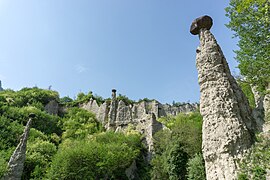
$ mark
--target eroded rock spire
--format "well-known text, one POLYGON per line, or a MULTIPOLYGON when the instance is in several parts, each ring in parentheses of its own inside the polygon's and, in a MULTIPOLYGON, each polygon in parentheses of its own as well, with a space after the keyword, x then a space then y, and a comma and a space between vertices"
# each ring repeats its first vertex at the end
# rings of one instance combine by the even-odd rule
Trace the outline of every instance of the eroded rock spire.
POLYGON ((226 60, 221 49, 212 33, 210 31, 212 24, 212 19, 208 16, 203 16, 193 21, 190 31, 193 35, 199 35, 200 45, 196 51, 196 64, 198 72, 198 77, 200 88, 201 97, 200 98, 200 111, 203 117, 203 154, 205 162, 206 172, 208 180, 237 179, 238 162, 254 142, 254 138, 253 134, 254 130, 254 122, 251 115, 251 110, 249 107, 247 99, 231 74, 226 60))
POLYGON ((2 84, 0 79, 0 91, 1 91, 5 90, 2 88, 2 84))
POLYGON ((32 120, 35 116, 35 114, 30 114, 29 117, 29 119, 20 140, 20 142, 13 153, 8 163, 8 171, 6 175, 4 176, 3 180, 20 180, 23 172, 25 157, 26 153, 27 141, 29 134, 31 124, 32 120))
POLYGON ((112 96, 110 108, 108 116, 108 122, 107 129, 111 129, 115 130, 116 117, 117 113, 117 109, 118 105, 116 97, 116 89, 112 89, 112 96))

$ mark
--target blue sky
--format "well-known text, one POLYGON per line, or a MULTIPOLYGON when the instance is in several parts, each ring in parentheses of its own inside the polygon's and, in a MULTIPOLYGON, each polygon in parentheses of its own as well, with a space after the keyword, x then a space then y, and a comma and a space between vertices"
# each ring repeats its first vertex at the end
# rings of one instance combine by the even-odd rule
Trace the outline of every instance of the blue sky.
POLYGON ((199 102, 199 88, 197 80, 197 71, 195 65, 196 48, 199 44, 198 37, 189 34, 189 28, 193 19, 206 14, 211 16, 214 21, 212 31, 221 46, 233 73, 238 72, 233 50, 237 49, 237 40, 232 38, 233 33, 224 26, 229 20, 225 15, 225 8, 230 1, 204 0, 183 1, 177 0, 70 0, 0 0, 0 77, 3 87, 18 90, 24 87, 30 87, 37 86, 41 88, 47 88, 51 86, 63 96, 75 97, 77 93, 91 91, 106 98, 110 96, 112 88, 117 88, 117 92, 135 100, 146 97, 156 99, 163 103, 170 103, 174 100, 178 102, 199 102))

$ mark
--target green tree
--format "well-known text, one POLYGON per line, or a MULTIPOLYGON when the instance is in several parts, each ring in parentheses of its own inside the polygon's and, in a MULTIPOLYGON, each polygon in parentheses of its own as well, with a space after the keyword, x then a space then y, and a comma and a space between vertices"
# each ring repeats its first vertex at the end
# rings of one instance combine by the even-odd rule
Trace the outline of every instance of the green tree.
POLYGON ((116 99, 119 101, 123 100, 122 101, 127 105, 130 105, 131 103, 131 105, 135 103, 134 101, 129 99, 127 96, 120 94, 119 94, 116 99))
POLYGON ((256 104, 255 106, 255 100, 254 95, 252 91, 250 83, 247 82, 243 80, 239 79, 237 79, 237 82, 238 84, 241 88, 243 92, 247 98, 249 102, 249 104, 251 108, 255 108, 256 104))
POLYGON ((193 158, 189 159, 188 164, 188 169, 187 167, 188 172, 187 177, 188 180, 206 180, 206 176, 204 162, 202 154, 196 154, 193 158))
POLYGON ((236 58, 239 63, 240 72, 249 82, 258 86, 260 91, 264 90, 266 85, 270 82, 270 16, 270 0, 231 0, 229 7, 226 8, 227 15, 230 19, 230 21, 226 26, 235 32, 235 37, 239 37, 239 41, 238 45, 240 49, 235 51, 236 53, 236 58))
POLYGON ((184 150, 183 146, 179 143, 175 144, 174 145, 170 150, 168 158, 168 166, 169 170, 168 175, 169 173, 169 179, 172 180, 185 179, 186 173, 187 173, 187 169, 186 168, 189 157, 188 153, 184 150))
POLYGON ((188 160, 193 157, 198 153, 201 153, 202 137, 202 116, 197 112, 193 113, 187 114, 180 114, 175 117, 168 117, 160 118, 159 121, 166 125, 170 129, 165 129, 156 133, 154 136, 154 143, 155 153, 151 162, 152 167, 151 174, 152 179, 174 179, 172 180, 181 179, 186 179, 187 169, 188 165, 187 164, 188 160))
POLYGON ((269 165, 270 159, 270 141, 269 137, 268 137, 263 134, 259 134, 258 136, 257 134, 257 141, 246 156, 245 157, 240 163, 240 170, 238 176, 239 179, 250 179, 261 180, 265 180, 266 178, 267 171, 269 171, 270 169, 270 163, 269 165))
POLYGON ((71 141, 70 139, 63 143, 58 151, 58 152, 53 160, 51 167, 47 175, 49 179, 79 179, 83 180, 88 179, 90 180, 95 179, 127 179, 125 171, 131 164, 140 154, 141 146, 140 140, 140 136, 132 134, 130 135, 125 135, 121 133, 105 132, 107 133, 103 133, 95 135, 90 139, 71 141))
POLYGON ((68 96, 66 96, 61 98, 60 99, 60 103, 64 104, 69 103, 70 103, 74 100, 68 96))
POLYGON ((94 114, 83 109, 75 107, 71 108, 69 108, 67 113, 62 120, 63 122, 63 127, 64 131, 63 135, 63 139, 69 138, 78 139, 76 138, 83 139, 89 135, 97 132, 101 129, 101 125, 98 122, 94 114))

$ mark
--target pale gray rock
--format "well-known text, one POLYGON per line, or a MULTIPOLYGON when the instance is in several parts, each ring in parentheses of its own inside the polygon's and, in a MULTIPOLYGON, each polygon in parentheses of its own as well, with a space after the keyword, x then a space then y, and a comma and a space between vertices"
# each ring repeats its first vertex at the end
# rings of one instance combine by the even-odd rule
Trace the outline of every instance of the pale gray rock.
POLYGON ((8 163, 8 170, 7 174, 3 177, 3 180, 20 180, 23 172, 24 165, 26 154, 27 140, 29 135, 30 127, 32 122, 32 118, 34 118, 34 114, 30 114, 29 119, 20 140, 20 142, 13 153, 8 163))
POLYGON ((161 105, 161 110, 160 117, 167 116, 175 116, 179 114, 180 113, 186 113, 193 112, 199 109, 199 105, 198 104, 194 104, 184 103, 186 104, 182 103, 184 104, 177 106, 172 106, 168 104, 161 105))
POLYGON ((133 161, 130 167, 125 170, 125 173, 129 180, 139 179, 137 178, 139 178, 137 172, 137 170, 136 161, 133 161))
POLYGON ((82 108, 91 112, 95 114, 98 121, 102 123, 104 126, 107 123, 106 120, 108 117, 109 105, 105 102, 99 106, 97 102, 91 98, 89 102, 82 104, 81 107, 82 108))
POLYGON ((107 123, 108 118, 109 106, 108 102, 105 102, 99 107, 98 114, 96 114, 97 119, 104 125, 107 123))
POLYGON ((2 84, 0 79, 0 91, 1 91, 5 90, 2 88, 2 84))
POLYGON ((267 92, 264 98, 263 102, 265 117, 265 121, 270 121, 270 83, 268 83, 267 91, 265 92, 267 92))
POLYGON ((94 101, 91 97, 90 101, 84 104, 82 104, 81 108, 82 108, 86 110, 93 112, 94 114, 98 114, 99 108, 98 104, 97 103, 95 99, 94 101))
POLYGON ((127 126, 130 122, 131 124, 132 118, 132 111, 130 107, 126 105, 125 104, 122 100, 118 103, 118 105, 116 119, 115 123, 117 127, 118 126, 127 126))
POLYGON ((141 102, 133 105, 132 111, 132 115, 134 119, 141 119, 146 113, 147 115, 146 102, 144 101, 141 102))
POLYGON ((254 122, 248 102, 242 91, 231 74, 227 63, 222 51, 211 32, 205 28, 199 30, 200 45, 197 50, 196 61, 201 96, 200 99, 200 111, 203 117, 203 154, 205 162, 206 174, 208 180, 230 180, 237 179, 238 163, 254 142, 253 136, 254 122))
POLYGON ((116 98, 116 91, 114 88, 112 91, 112 97, 110 106, 108 116, 108 123, 106 128, 108 129, 112 129, 114 130, 117 128, 115 127, 117 112, 118 102, 116 98))
POLYGON ((259 87, 252 85, 251 84, 251 89, 254 96, 255 104, 256 108, 264 109, 263 108, 263 104, 264 96, 256 89, 259 87))
POLYGON ((260 132, 263 130, 264 118, 265 114, 264 113, 264 102, 265 96, 261 94, 263 93, 258 92, 257 87, 255 86, 251 86, 252 91, 254 96, 255 102, 255 107, 252 111, 252 115, 256 123, 256 130, 260 132))
POLYGON ((95 114, 99 122, 108 127, 108 122, 111 122, 112 126, 118 126, 115 124, 122 125, 126 125, 133 122, 138 119, 142 119, 148 114, 154 113, 157 118, 169 116, 175 116, 181 113, 187 113, 196 111, 199 107, 199 104, 195 104, 185 103, 179 106, 173 106, 169 104, 162 104, 155 100, 149 102, 143 101, 136 103, 132 105, 127 105, 122 101, 118 102, 115 97, 108 105, 108 102, 105 102, 99 106, 96 101, 92 99, 88 102, 81 105, 81 108, 85 109, 95 114))
POLYGON ((147 148, 147 156, 146 158, 147 162, 150 162, 154 150, 153 141, 153 137, 155 133, 162 129, 163 129, 163 125, 159 122, 156 119, 156 117, 154 113, 150 113, 152 114, 145 114, 143 118, 142 116, 141 119, 137 119, 136 122, 136 130, 142 134, 143 134, 145 138, 143 141, 147 148))
POLYGON ((59 105, 57 101, 56 100, 52 100, 47 104, 45 105, 44 110, 48 113, 52 115, 57 115, 59 111, 59 105))

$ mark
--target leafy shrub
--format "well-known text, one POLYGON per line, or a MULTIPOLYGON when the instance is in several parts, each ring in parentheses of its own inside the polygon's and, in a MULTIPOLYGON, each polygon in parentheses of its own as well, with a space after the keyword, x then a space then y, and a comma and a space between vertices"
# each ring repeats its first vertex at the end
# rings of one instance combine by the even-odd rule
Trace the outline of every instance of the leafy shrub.
POLYGON ((7 171, 7 166, 8 162, 3 158, 5 157, 0 156, 0 178, 2 178, 5 174, 7 171))
POLYGON ((202 155, 203 154, 196 154, 193 158, 189 159, 188 163, 187 166, 188 164, 187 171, 188 169, 187 179, 190 180, 206 180, 206 176, 204 162, 202 155))
POLYGON ((249 105, 253 108, 255 108, 256 104, 255 106, 255 100, 254 95, 252 91, 250 83, 247 82, 239 79, 238 78, 237 82, 241 88, 243 92, 246 96, 249 102, 249 105))
POLYGON ((265 174, 266 176, 266 170, 270 170, 270 164, 269 166, 270 158, 270 139, 261 135, 258 135, 257 138, 258 142, 256 142, 254 146, 252 148, 249 154, 241 161, 240 166, 241 169, 238 176, 238 180, 239 179, 266 179, 265 174))
POLYGON ((187 170, 186 169, 187 164, 189 156, 181 144, 174 144, 174 145, 170 150, 168 158, 168 166, 169 172, 168 170, 169 178, 169 179, 173 180, 180 179, 184 179, 186 175, 187 170))
POLYGON ((129 167, 133 161, 139 156, 140 152, 140 139, 138 135, 133 135, 125 136, 125 134, 108 132, 109 133, 104 133, 94 136, 91 140, 87 140, 71 141, 66 144, 63 144, 54 158, 50 169, 48 172, 47 177, 50 179, 85 179, 86 177, 89 179, 127 179, 125 173, 125 169, 129 167), (114 140, 109 140, 112 138, 114 140))
POLYGON ((8 162, 12 154, 15 149, 15 147, 11 147, 11 148, 3 150, 0 150, 0 178, 4 176, 4 175, 7 171, 8 170, 7 168, 8 162))
POLYGON ((66 96, 61 98, 60 99, 60 103, 63 104, 70 103, 74 100, 68 96, 66 96))
POLYGON ((75 107, 73 108, 69 108, 67 113, 64 117, 62 121, 63 121, 63 129, 65 130, 63 134, 63 139, 70 138, 77 139, 75 138, 83 139, 87 136, 94 133, 98 132, 101 128, 101 126, 98 122, 94 114, 86 110, 79 108, 75 107))
POLYGON ((45 135, 44 134, 40 135, 43 137, 39 138, 37 137, 35 138, 31 137, 31 132, 30 134, 30 138, 27 145, 27 149, 26 158, 24 166, 24 170, 23 172, 22 179, 31 179, 29 178, 35 179, 39 179, 45 175, 46 170, 49 166, 51 161, 52 156, 56 153, 56 146, 52 143, 47 140, 43 139, 45 135))
POLYGON ((123 101, 126 105, 131 105, 135 103, 135 101, 131 100, 126 96, 121 94, 119 94, 116 99, 119 101, 123 101))
POLYGON ((17 146, 18 142, 19 144, 19 139, 21 135, 23 132, 23 126, 21 125, 16 121, 11 121, 7 118, 2 116, 0 116, 0 150, 6 150, 10 148, 10 147, 17 146))
MULTIPOLYGON (((165 117, 158 119, 158 120, 171 130, 171 137, 170 137, 168 135, 164 135, 168 137, 167 138, 171 138, 172 140, 173 141, 181 143, 190 157, 196 154, 197 153, 201 152, 202 136, 202 117, 199 112, 192 112, 194 113, 189 113, 187 114, 181 113, 174 117, 165 117)), ((160 136, 159 140, 162 138, 160 136)), ((157 145, 159 144, 158 142, 157 145)))
POLYGON ((146 102, 150 102, 155 101, 155 99, 143 98, 144 99, 140 99, 139 98, 138 103, 144 102, 142 101, 146 102))

